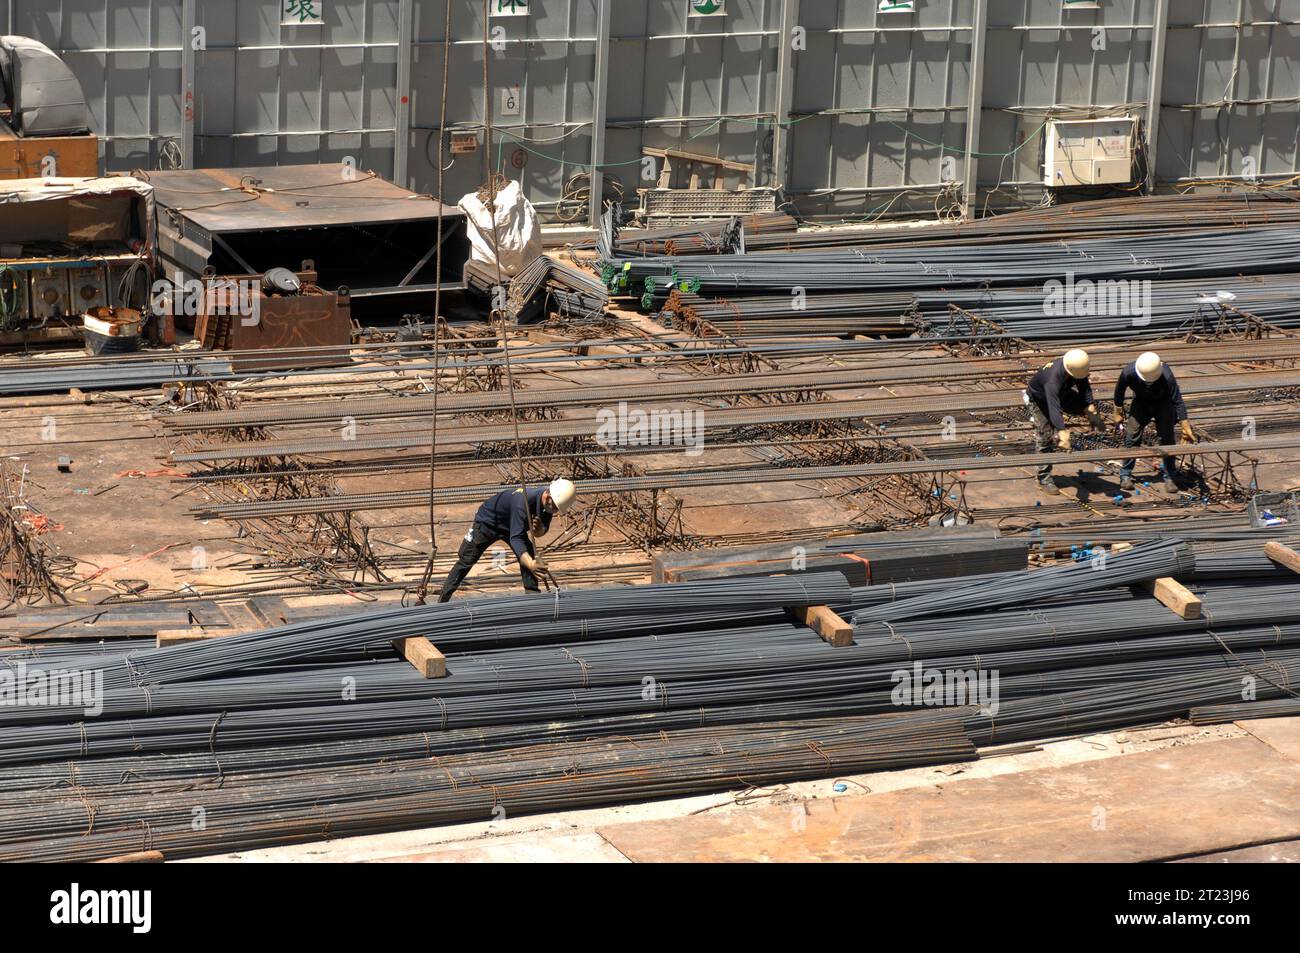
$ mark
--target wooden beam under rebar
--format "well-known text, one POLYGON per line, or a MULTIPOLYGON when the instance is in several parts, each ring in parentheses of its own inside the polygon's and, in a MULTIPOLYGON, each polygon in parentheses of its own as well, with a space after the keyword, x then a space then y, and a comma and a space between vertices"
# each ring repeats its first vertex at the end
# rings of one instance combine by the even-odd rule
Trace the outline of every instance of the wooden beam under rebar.
POLYGON ((1176 615, 1184 619, 1198 619, 1202 613, 1202 600, 1172 577, 1162 577, 1139 584, 1141 589, 1149 593, 1176 615))
POLYGON ((1300 553, 1293 549, 1277 541, 1270 541, 1265 544, 1264 551, 1267 557, 1275 563, 1300 575, 1300 553))
POLYGON ((418 636, 393 641, 393 645, 412 666, 426 679, 441 678, 447 676, 446 658, 426 637, 418 636))
POLYGON ((835 647, 843 647, 853 644, 853 626, 825 605, 802 607, 790 607, 789 612, 795 619, 811 628, 825 641, 835 647))

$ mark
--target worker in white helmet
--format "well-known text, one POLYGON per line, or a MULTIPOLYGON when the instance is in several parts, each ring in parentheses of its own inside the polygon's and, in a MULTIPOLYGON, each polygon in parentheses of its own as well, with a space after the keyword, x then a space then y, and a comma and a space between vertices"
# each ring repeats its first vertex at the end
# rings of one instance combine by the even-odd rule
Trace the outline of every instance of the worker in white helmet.
POLYGON ((577 491, 573 482, 560 477, 544 487, 530 488, 526 493, 520 488, 502 491, 485 501, 478 510, 472 526, 463 539, 458 554, 458 560, 444 581, 438 601, 447 602, 472 568, 493 543, 503 539, 513 552, 519 564, 521 577, 525 591, 539 592, 538 576, 546 571, 546 565, 536 554, 532 538, 545 535, 549 530, 553 514, 567 512, 576 501, 577 491))
MULTIPOLYGON (((1035 430, 1037 452, 1068 451, 1072 448, 1071 432, 1064 417, 1068 414, 1087 416, 1093 429, 1100 432, 1105 427, 1096 407, 1090 381, 1090 358, 1087 351, 1075 348, 1043 367, 1032 377, 1024 394, 1035 430)), ((1052 477, 1052 464, 1044 464, 1038 468, 1037 476, 1040 488, 1050 494, 1059 494, 1059 490, 1052 477)))
MULTIPOLYGON (((1182 442, 1192 443, 1195 438, 1178 382, 1171 368, 1154 352, 1145 352, 1119 373, 1115 391, 1113 421, 1124 426, 1124 444, 1126 448, 1139 446, 1145 426, 1155 420, 1160 445, 1168 446, 1175 444, 1175 424, 1182 442), (1129 390, 1134 396, 1126 414, 1123 406, 1129 390)), ((1163 488, 1170 493, 1178 492, 1175 457, 1163 456, 1161 466, 1163 488)), ((1121 490, 1132 490, 1135 459, 1129 458, 1121 466, 1121 490)))

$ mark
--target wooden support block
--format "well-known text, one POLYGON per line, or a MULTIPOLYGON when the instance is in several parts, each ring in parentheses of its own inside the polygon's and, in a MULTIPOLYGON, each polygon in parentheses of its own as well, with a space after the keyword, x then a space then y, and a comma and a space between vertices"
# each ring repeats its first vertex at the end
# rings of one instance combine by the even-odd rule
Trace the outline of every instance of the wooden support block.
POLYGON ((198 627, 180 629, 166 629, 158 631, 156 644, 159 649, 197 641, 202 641, 211 637, 198 627))
POLYGON ((165 859, 162 851, 152 850, 143 851, 119 855, 101 859, 93 862, 104 864, 137 863, 162 863, 165 859))
POLYGON ((395 640, 393 644, 403 656, 426 679, 445 677, 447 673, 445 656, 425 637, 417 637, 395 640))
POLYGON ((1274 541, 1265 543, 1264 552, 1272 561, 1296 573, 1300 573, 1300 553, 1281 543, 1274 541))
POLYGON ((214 630, 204 629, 198 626, 193 626, 189 628, 173 629, 163 629, 158 631, 156 644, 158 648, 164 648, 189 643, 244 634, 252 629, 237 628, 214 630))
POLYGON ((1186 619, 1199 619, 1202 611, 1202 601, 1176 580, 1170 577, 1162 577, 1155 580, 1143 583, 1142 588, 1153 595, 1160 602, 1181 618, 1186 619))
POLYGON ((843 647, 853 643, 853 627, 825 605, 793 607, 789 610, 794 618, 810 627, 825 641, 835 647, 843 647))

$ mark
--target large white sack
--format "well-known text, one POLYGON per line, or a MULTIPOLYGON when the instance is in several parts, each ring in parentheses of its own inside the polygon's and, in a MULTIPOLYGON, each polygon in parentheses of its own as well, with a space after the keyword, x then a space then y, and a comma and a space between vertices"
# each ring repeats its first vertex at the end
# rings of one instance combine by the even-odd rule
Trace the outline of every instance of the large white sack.
MULTIPOLYGON (((496 237, 499 241, 501 270, 504 277, 513 277, 543 253, 541 229, 535 210, 524 196, 518 183, 511 181, 497 192, 495 203, 496 237)), ((493 215, 475 192, 462 197, 458 205, 466 213, 472 260, 495 266, 498 256, 494 250, 493 215)))

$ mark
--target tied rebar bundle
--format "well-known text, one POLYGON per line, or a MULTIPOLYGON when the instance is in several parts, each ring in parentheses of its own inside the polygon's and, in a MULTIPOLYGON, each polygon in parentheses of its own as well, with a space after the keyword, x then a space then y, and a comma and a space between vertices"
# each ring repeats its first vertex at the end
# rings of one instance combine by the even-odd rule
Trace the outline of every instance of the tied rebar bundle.
POLYGON ((768 579, 734 580, 598 590, 555 590, 548 594, 456 601, 288 625, 234 637, 133 654, 104 671, 109 685, 160 685, 232 673, 255 666, 306 660, 338 650, 381 643, 422 635, 444 646, 470 633, 477 640, 506 638, 530 626, 556 626, 580 635, 586 626, 619 619, 632 620, 637 629, 656 617, 666 623, 682 613, 731 613, 830 603, 848 598, 848 585, 839 573, 821 573, 768 579))
POLYGON ((1058 597, 1089 592, 1162 577, 1182 578, 1195 570, 1195 558, 1189 545, 1179 540, 1146 543, 1117 554, 1106 553, 1080 564, 1069 564, 1029 573, 1009 574, 971 585, 960 591, 943 591, 856 612, 851 619, 856 624, 885 623, 927 616, 950 614, 970 609, 1029 603, 1050 595, 1058 597))
POLYGON ((1157 540, 1108 557, 1107 563, 850 589, 838 573, 730 580, 454 602, 442 607, 371 611, 165 650, 107 646, 27 647, 4 660, 47 674, 64 667, 106 675, 97 713, 56 705, 0 707, 0 859, 91 859, 146 848, 176 856, 491 817, 497 807, 515 814, 684 794, 974 757, 974 747, 1155 724, 1202 708, 1213 718, 1252 696, 1255 715, 1290 712, 1300 670, 1300 588, 1294 578, 1264 571, 1252 554, 1216 553, 1199 581, 1182 540, 1157 540), (898 614, 892 621, 859 622, 851 646, 834 648, 782 613, 782 606, 812 603, 898 614), (447 654, 447 678, 426 681, 384 645, 416 630, 431 637, 447 654), (1180 572, 1203 602, 1201 618, 1180 619, 1132 584, 1180 572), (196 803, 210 812, 206 831, 192 831, 187 820, 196 803))

